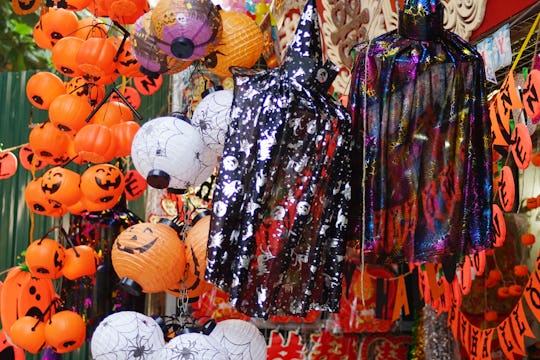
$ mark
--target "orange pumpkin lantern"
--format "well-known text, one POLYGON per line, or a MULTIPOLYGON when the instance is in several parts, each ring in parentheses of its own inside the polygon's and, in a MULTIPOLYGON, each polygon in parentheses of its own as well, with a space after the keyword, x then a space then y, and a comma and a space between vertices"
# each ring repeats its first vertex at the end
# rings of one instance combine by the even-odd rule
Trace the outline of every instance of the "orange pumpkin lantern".
POLYGON ((539 205, 536 197, 532 198, 530 198, 526 199, 526 205, 527 209, 531 210, 537 208, 539 205))
POLYGON ((41 184, 42 189, 48 198, 57 201, 66 206, 74 204, 81 198, 82 194, 80 187, 81 176, 76 172, 59 166, 55 166, 48 170, 42 175, 41 184))
POLYGON ((507 286, 502 286, 497 289, 497 296, 502 299, 508 298, 510 296, 509 289, 507 286))
POLYGON ((10 151, 4 151, 0 153, 0 180, 9 178, 15 174, 17 170, 18 166, 18 161, 16 156, 10 151))
POLYGON ((56 279, 62 275, 62 268, 64 264, 65 250, 61 243, 55 240, 47 238, 42 238, 42 239, 34 241, 28 246, 26 250, 25 261, 32 276, 39 278, 56 279))
POLYGON ((250 17, 246 14, 234 11, 226 11, 220 10, 220 14, 222 19, 222 36, 218 46, 205 57, 204 62, 206 67, 213 73, 221 77, 228 77, 232 76, 229 70, 230 67, 235 66, 250 68, 257 62, 262 54, 264 44, 263 35, 257 23, 250 17))
POLYGON ((84 321, 80 315, 72 311, 64 310, 53 315, 50 320, 45 326, 45 339, 47 344, 56 352, 60 354, 67 353, 75 350, 82 346, 86 337, 86 326, 84 321))
POLYGON ((489 322, 492 322, 497 321, 498 317, 498 312, 494 310, 489 310, 491 311, 486 311, 484 314, 484 319, 489 322))
POLYGON ((84 72, 92 76, 102 77, 115 71, 116 67, 114 60, 116 53, 115 47, 105 38, 92 37, 85 40, 80 47, 76 57, 80 69, 84 72))
POLYGON ((111 161, 113 159, 116 152, 116 146, 114 137, 109 127, 99 124, 88 124, 78 131, 74 139, 74 146, 75 152, 84 163, 102 163, 111 161))
POLYGON ((81 76, 84 72, 80 69, 77 57, 80 48, 83 44, 86 41, 74 36, 69 36, 59 40, 53 48, 51 54, 51 59, 54 66, 60 73, 69 77, 81 76))
POLYGON ((108 4, 108 14, 111 19, 117 22, 122 25, 126 25, 135 23, 138 18, 146 13, 150 10, 149 5, 147 0, 111 0, 108 4))
POLYGON ((28 1, 20 0, 13 0, 11 1, 12 5, 12 8, 14 13, 18 15, 25 15, 30 14, 34 12, 40 7, 41 3, 41 1, 33 0, 26 0, 28 1))
POLYGON ((527 246, 532 245, 535 243, 535 235, 531 233, 526 233, 521 236, 521 242, 522 244, 527 246))
POLYGON ((207 289, 204 278, 207 260, 207 246, 210 227, 210 220, 211 216, 206 212, 203 212, 194 219, 194 224, 188 232, 185 243, 186 245, 186 273, 190 275, 191 283, 184 280, 183 285, 188 289, 188 296, 190 292, 193 297, 199 296, 205 289, 200 290, 196 289, 201 285, 207 289))
POLYGON ((49 8, 47 12, 43 13, 40 18, 43 32, 54 41, 57 41, 65 37, 74 35, 78 28, 78 19, 74 12, 60 8, 49 8))
POLYGON ((539 167, 540 165, 540 153, 534 153, 531 158, 531 162, 532 162, 534 166, 539 167))
POLYGON ((56 40, 51 39, 43 30, 41 25, 41 21, 38 20, 38 21, 33 28, 33 33, 32 33, 34 41, 38 47, 48 50, 52 50, 53 46, 56 42, 56 40))
POLYGON ((67 5, 67 9, 74 11, 80 11, 84 9, 88 6, 89 6, 92 1, 93 0, 65 0, 65 1, 67 5))
POLYGON ((88 80, 83 76, 78 76, 72 78, 66 85, 66 93, 74 95, 86 99, 91 106, 95 106, 103 100, 105 96, 106 90, 105 86, 88 80))
POLYGON ((185 264, 185 247, 174 228, 163 222, 159 223, 142 223, 136 224, 121 232, 115 240, 111 254, 112 264, 127 291, 133 294, 161 292, 174 287, 182 280, 185 264))
POLYGON ((62 131, 49 121, 47 121, 35 127, 30 131, 29 138, 29 145, 34 151, 34 156, 38 159, 50 164, 56 163, 56 162, 67 158, 67 153, 70 142, 70 137, 67 133, 62 131))
POLYGON ((108 13, 107 0, 93 0, 87 7, 88 10, 97 17, 108 17, 108 13))
POLYGON ((98 164, 92 166, 85 170, 81 177, 81 187, 84 197, 91 201, 98 203, 112 203, 111 207, 118 201, 123 193, 125 187, 124 180, 124 176, 121 170, 116 166, 109 164, 98 164))
POLYGON ((41 184, 41 177, 33 180, 26 186, 24 195, 26 203, 29 209, 32 213, 41 214, 39 215, 49 216, 57 218, 61 217, 67 213, 67 208, 63 205, 55 200, 49 199, 42 189, 41 184))
POLYGON ((0 359, 17 360, 22 360, 26 359, 24 350, 22 348, 15 346, 6 338, 6 334, 4 331, 0 331, 0 359))
POLYGON ((511 296, 517 297, 521 296, 523 292, 523 288, 522 286, 517 284, 513 284, 508 287, 508 294, 511 296))
POLYGON ((514 275, 518 277, 526 277, 529 275, 529 271, 527 266, 525 265, 517 264, 519 265, 515 265, 513 271, 514 271, 514 275))
POLYGON ((49 110, 49 118, 52 123, 61 130, 72 134, 73 135, 87 124, 86 120, 92 111, 92 108, 86 99, 72 94, 65 94, 57 97, 51 104, 49 110))
POLYGON ((116 157, 121 157, 125 156, 130 155, 132 143, 136 133, 140 129, 140 125, 134 121, 127 121, 111 126, 111 131, 115 139, 116 145, 116 157))
POLYGON ((47 164, 40 160, 35 157, 33 149, 31 148, 29 144, 25 144, 20 148, 19 153, 19 162, 25 169, 30 171, 43 169, 47 164))
POLYGON ((108 33, 106 25, 99 19, 94 17, 88 16, 78 20, 78 28, 74 36, 78 37, 84 40, 89 38, 94 37, 106 38, 108 33))
POLYGON ((27 82, 26 87, 26 95, 31 104, 39 109, 48 110, 50 105, 54 99, 60 95, 65 94, 66 90, 63 81, 56 75, 51 72, 42 71, 31 76, 27 82))
POLYGON ((129 38, 125 40, 124 44, 122 45, 122 49, 118 49, 121 43, 121 39, 117 38, 111 38, 114 39, 115 46, 118 50, 117 67, 117 72, 121 75, 128 77, 133 77, 144 76, 140 71, 140 65, 132 49, 131 41, 129 38))
POLYGON ((31 353, 36 354, 45 348, 45 325, 41 320, 31 316, 23 316, 15 321, 12 325, 10 331, 11 339, 14 344, 31 353))
POLYGON ((90 120, 90 122, 96 124, 101 124, 110 127, 125 121, 133 121, 133 114, 128 106, 123 103, 115 101, 111 101, 104 103, 99 107, 90 120))
MULTIPOLYGON (((139 93, 135 88, 127 85, 121 93, 124 98, 135 110, 139 109, 139 108, 141 104, 141 98, 139 93)), ((116 93, 112 93, 111 96, 110 100, 113 101, 125 101, 116 93)))
POLYGON ((96 273, 99 260, 98 254, 96 252, 93 248, 87 245, 79 245, 65 250, 65 256, 64 265, 62 269, 63 276, 70 280, 74 280, 84 276, 91 276, 96 273))

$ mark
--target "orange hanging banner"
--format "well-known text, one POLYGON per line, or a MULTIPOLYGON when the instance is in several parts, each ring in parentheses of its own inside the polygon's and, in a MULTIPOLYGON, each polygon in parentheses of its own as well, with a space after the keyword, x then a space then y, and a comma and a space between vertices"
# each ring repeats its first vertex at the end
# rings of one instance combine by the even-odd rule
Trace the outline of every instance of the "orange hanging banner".
POLYGON ((535 317, 537 321, 540 321, 540 278, 539 269, 540 263, 537 259, 535 271, 531 275, 525 287, 523 296, 525 299, 530 310, 535 317))
POLYGON ((503 118, 498 112, 499 93, 497 94, 492 101, 489 107, 489 115, 491 123, 492 135, 493 138, 492 141, 493 146, 500 146, 505 147, 509 145, 511 140, 510 125, 510 118, 503 118))
POLYGON ((427 278, 429 283, 429 287, 431 292, 431 297, 434 301, 438 299, 444 294, 444 286, 439 284, 437 277, 437 272, 440 270, 439 266, 433 263, 425 263, 425 273, 427 274, 427 278))
POLYGON ((448 313, 447 321, 447 325, 451 330, 453 335, 456 340, 458 339, 458 335, 459 323, 461 313, 459 309, 455 306, 454 305, 448 313))
POLYGON ((471 291, 472 285, 472 265, 471 260, 469 256, 465 256, 463 264, 458 265, 458 278, 461 285, 462 294, 466 295, 471 291))
POLYGON ((484 251, 480 251, 471 255, 471 261, 473 266, 475 270, 475 275, 479 276, 483 275, 485 269, 486 261, 486 252, 484 251))
POLYGON ((471 324, 464 314, 461 314, 460 325, 459 330, 460 328, 460 339, 459 339, 464 349, 466 349, 468 353, 470 349, 470 334, 471 324))
POLYGON ((484 360, 487 359, 491 359, 491 349, 492 339, 495 332, 495 328, 489 328, 482 331, 482 335, 480 343, 480 359, 484 360))
POLYGON ((498 204, 493 204, 492 209, 492 228, 494 237, 493 246, 496 247, 500 247, 503 245, 506 238, 507 231, 504 216, 502 211, 498 204))
POLYGON ((461 287, 457 278, 456 276, 452 281, 452 295, 453 305, 458 308, 461 307, 462 303, 462 292, 461 287))
POLYGON ((393 310, 392 321, 396 321, 400 317, 401 309, 404 308, 404 314, 406 315, 410 314, 410 311, 408 301, 404 276, 399 276, 397 279, 397 286, 395 302, 394 308, 393 310))
POLYGON ((515 85, 514 77, 512 72, 509 72, 501 86, 499 94, 498 103, 498 112, 506 118, 510 118, 511 114, 511 110, 516 109, 521 109, 523 106, 517 89, 515 85))
POLYGON ((512 354, 515 353, 524 356, 526 355, 519 347, 513 335, 509 318, 508 317, 497 326, 498 337, 501 348, 509 360, 514 358, 512 354))
POLYGON ((521 298, 509 315, 512 328, 512 330, 515 336, 520 349, 523 352, 525 352, 525 346, 524 337, 526 336, 533 339, 536 338, 528 322, 526 317, 521 298))
POLYGON ((470 340, 468 352, 471 358, 473 359, 477 359, 481 353, 480 344, 482 333, 481 329, 475 326, 471 325, 470 326, 470 340))

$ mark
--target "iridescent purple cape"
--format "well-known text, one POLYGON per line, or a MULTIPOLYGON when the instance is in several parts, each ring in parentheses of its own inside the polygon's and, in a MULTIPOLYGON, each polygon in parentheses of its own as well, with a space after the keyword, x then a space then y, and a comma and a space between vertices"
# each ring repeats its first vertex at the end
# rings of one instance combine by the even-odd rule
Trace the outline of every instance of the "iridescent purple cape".
POLYGON ((336 74, 334 64, 322 62, 319 28, 315 1, 310 0, 305 8, 292 43, 281 66, 277 69, 263 70, 234 69, 234 97, 229 129, 213 197, 213 211, 208 248, 207 280, 228 291, 232 302, 240 311, 251 316, 265 318, 271 315, 305 315, 311 308, 338 312, 339 308, 348 209, 350 198, 350 166, 349 159, 352 141, 351 120, 347 110, 326 93, 336 74))
POLYGON ((443 29, 443 7, 439 0, 412 0, 406 2, 400 17, 399 29, 382 35, 369 42, 357 45, 355 49, 355 62, 349 100, 356 144, 353 157, 352 201, 349 232, 350 246, 360 254, 363 246, 365 261, 377 263, 440 262, 455 265, 466 253, 491 247, 492 166, 490 126, 486 104, 485 76, 482 59, 475 49, 458 36, 443 29))

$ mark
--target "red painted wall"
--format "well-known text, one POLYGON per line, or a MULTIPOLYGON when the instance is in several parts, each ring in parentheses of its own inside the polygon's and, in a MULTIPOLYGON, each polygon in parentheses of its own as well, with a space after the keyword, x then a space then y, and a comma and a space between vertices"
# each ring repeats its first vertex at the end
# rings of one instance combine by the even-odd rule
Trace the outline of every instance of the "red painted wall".
POLYGON ((471 40, 472 40, 491 30, 494 30, 502 25, 510 18, 536 3, 538 0, 488 0, 487 2, 484 19, 479 28, 472 33, 471 40))

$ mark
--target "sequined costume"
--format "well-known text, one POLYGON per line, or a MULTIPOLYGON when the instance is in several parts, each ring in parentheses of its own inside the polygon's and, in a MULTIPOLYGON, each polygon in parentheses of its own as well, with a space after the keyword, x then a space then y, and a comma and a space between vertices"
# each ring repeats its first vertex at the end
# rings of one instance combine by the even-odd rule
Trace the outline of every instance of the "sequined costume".
POLYGON ((314 1, 309 1, 305 8, 292 43, 288 49, 283 63, 279 68, 267 70, 234 69, 235 84, 231 120, 213 196, 213 210, 208 248, 206 279, 229 292, 231 301, 240 311, 251 316, 265 318, 271 315, 304 315, 313 308, 337 312, 339 307, 350 189, 351 120, 347 110, 326 93, 336 74, 335 67, 330 63, 322 63, 317 14, 314 1))
POLYGON ((354 68, 349 100, 356 144, 353 157, 352 201, 349 233, 350 245, 369 262, 380 263, 428 262, 458 263, 463 255, 475 249, 491 248, 491 206, 492 178, 490 126, 486 104, 485 77, 482 59, 475 49, 458 36, 443 29, 443 7, 439 0, 407 0, 401 13, 398 29, 356 46, 354 68))

